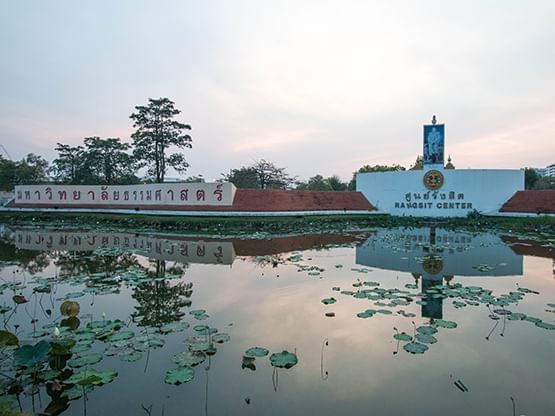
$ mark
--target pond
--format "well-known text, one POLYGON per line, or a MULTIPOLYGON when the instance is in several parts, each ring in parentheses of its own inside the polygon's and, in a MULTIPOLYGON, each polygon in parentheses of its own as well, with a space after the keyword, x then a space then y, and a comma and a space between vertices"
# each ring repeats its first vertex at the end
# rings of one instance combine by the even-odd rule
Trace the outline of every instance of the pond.
POLYGON ((80 229, 0 228, 0 309, 3 326, 0 336, 0 379, 2 392, 9 392, 16 407, 30 413, 74 415, 361 415, 542 415, 553 414, 555 370, 555 235, 544 235, 539 239, 498 232, 470 232, 430 228, 375 229, 350 233, 276 236, 272 238, 220 238, 80 229))

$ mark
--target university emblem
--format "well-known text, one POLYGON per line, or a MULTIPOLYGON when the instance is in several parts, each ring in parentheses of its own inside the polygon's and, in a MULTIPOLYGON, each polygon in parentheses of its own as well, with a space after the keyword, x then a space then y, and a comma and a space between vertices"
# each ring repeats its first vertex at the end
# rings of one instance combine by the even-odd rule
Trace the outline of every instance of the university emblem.
POLYGON ((428 273, 432 275, 435 275, 441 272, 443 268, 443 260, 441 257, 433 255, 429 255, 424 258, 423 265, 423 269, 428 273))
POLYGON ((424 175, 423 180, 425 187, 430 190, 438 190, 443 186, 444 182, 444 176, 440 171, 436 170, 430 170, 424 175))

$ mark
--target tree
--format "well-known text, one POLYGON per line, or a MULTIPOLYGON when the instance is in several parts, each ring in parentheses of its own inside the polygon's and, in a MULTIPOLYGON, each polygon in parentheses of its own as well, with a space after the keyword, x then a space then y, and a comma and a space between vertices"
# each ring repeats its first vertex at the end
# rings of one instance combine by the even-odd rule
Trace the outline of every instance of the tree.
POLYGON ((166 98, 153 99, 149 98, 148 106, 135 106, 136 112, 129 117, 134 121, 133 127, 137 130, 132 134, 134 150, 133 154, 138 161, 148 168, 148 172, 158 184, 163 182, 167 170, 170 166, 180 173, 185 171, 189 166, 182 153, 167 154, 170 147, 174 146, 180 149, 192 148, 192 138, 183 132, 192 128, 188 125, 178 122, 173 118, 182 112, 174 107, 174 102, 166 98))
POLYGON ((222 174, 224 181, 233 183, 237 188, 264 189, 289 189, 295 182, 297 178, 289 176, 285 168, 281 168, 276 166, 272 163, 262 159, 247 167, 243 167, 239 169, 232 169, 229 174, 222 174))
POLYGON ((84 170, 87 176, 84 181, 89 184, 122 184, 137 183, 139 179, 135 176, 136 166, 133 156, 125 152, 131 148, 131 144, 122 143, 119 138, 110 138, 102 139, 98 137, 90 137, 84 139, 85 149, 83 153, 84 165, 84 170))
POLYGON ((534 168, 525 168, 524 171, 525 185, 525 189, 529 190, 534 188, 534 187, 536 183, 541 177, 534 168))
POLYGON ((555 189, 555 177, 551 176, 542 176, 544 177, 539 177, 539 179, 535 182, 534 187, 533 189, 538 190, 548 190, 555 189))
POLYGON ((81 146, 72 147, 68 145, 57 143, 55 151, 59 153, 57 158, 53 160, 50 172, 56 181, 58 182, 70 184, 78 184, 82 183, 83 169, 83 156, 84 148, 81 146))
POLYGON ((258 178, 257 172, 254 168, 250 167, 243 167, 239 169, 232 169, 229 174, 222 174, 224 181, 232 183, 238 188, 259 189, 258 178))
POLYGON ((40 156, 30 153, 26 157, 19 161, 15 162, 0 157, 0 186, 1 190, 12 191, 15 185, 34 184, 44 182, 48 180, 47 172, 48 168, 48 162, 40 156))
POLYGON ((404 171, 406 170, 403 166, 396 164, 392 165, 375 165, 373 166, 369 165, 365 165, 360 168, 355 172, 353 174, 351 181, 349 182, 348 189, 353 191, 356 190, 356 177, 357 173, 377 172, 394 171, 404 171))

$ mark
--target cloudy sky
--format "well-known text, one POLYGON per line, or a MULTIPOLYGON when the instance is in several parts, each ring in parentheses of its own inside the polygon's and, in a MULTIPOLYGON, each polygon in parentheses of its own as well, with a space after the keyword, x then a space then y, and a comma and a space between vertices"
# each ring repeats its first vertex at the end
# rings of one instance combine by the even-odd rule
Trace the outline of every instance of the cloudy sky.
POLYGON ((78 145, 85 136, 119 137, 128 142, 132 130, 131 113, 151 97, 170 97, 181 111, 180 120, 192 125, 193 149, 186 152, 191 165, 188 175, 203 174, 208 180, 264 157, 303 179, 316 174, 337 174, 345 180, 363 164, 401 164, 408 167, 422 151, 422 126, 435 114, 446 126, 446 150, 458 168, 514 168, 555 164, 555 4, 552 0, 405 1, 261 1, 185 1, 97 0, 93 2, 5 0, 0 15, 0 142, 15 160, 32 151, 52 160, 56 142, 78 145))

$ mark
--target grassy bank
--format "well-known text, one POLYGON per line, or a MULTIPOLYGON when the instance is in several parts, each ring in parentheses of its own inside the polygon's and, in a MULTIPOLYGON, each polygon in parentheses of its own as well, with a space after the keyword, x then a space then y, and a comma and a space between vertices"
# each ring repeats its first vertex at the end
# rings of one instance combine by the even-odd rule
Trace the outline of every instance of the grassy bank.
POLYGON ((474 215, 464 218, 455 218, 445 219, 384 216, 379 215, 278 217, 189 217, 107 214, 53 213, 25 213, 4 212, 0 214, 0 223, 16 226, 79 227, 88 228, 149 230, 156 231, 203 234, 209 235, 265 233, 270 234, 281 234, 317 232, 336 232, 371 229, 377 227, 411 227, 428 226, 433 223, 442 228, 478 231, 486 229, 491 230, 510 231, 516 233, 531 233, 549 236, 555 234, 555 217, 534 217, 530 218, 514 217, 489 217, 474 215))

